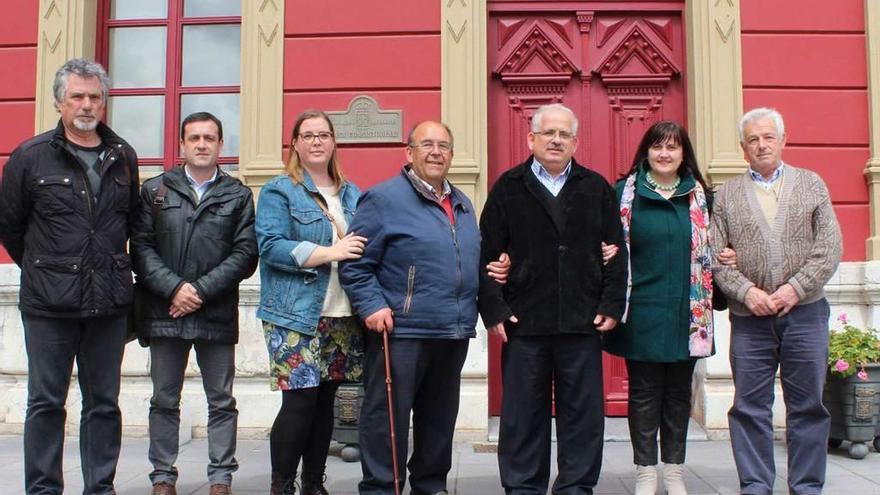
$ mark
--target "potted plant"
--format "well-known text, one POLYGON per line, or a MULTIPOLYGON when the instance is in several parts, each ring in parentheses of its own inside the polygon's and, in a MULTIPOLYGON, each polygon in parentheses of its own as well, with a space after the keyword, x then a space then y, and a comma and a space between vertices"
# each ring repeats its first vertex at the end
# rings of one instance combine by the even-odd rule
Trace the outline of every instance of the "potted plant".
POLYGON ((838 447, 844 439, 850 441, 849 453, 851 457, 858 459, 864 458, 868 452, 867 442, 873 441, 875 449, 880 451, 880 439, 874 435, 880 421, 880 339, 874 329, 861 329, 850 323, 844 313, 837 318, 842 328, 831 330, 829 341, 829 369, 823 396, 823 402, 831 414, 832 421, 829 446, 838 447))

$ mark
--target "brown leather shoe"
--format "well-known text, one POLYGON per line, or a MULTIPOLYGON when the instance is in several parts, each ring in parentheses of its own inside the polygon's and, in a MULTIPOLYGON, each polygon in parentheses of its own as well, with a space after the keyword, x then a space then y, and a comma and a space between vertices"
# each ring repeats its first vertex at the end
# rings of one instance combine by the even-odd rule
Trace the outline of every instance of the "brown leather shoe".
POLYGON ((230 485, 218 484, 212 484, 210 488, 209 495, 233 495, 230 485))
POLYGON ((156 484, 152 488, 151 495, 177 495, 176 489, 174 485, 167 483, 161 482, 156 484))

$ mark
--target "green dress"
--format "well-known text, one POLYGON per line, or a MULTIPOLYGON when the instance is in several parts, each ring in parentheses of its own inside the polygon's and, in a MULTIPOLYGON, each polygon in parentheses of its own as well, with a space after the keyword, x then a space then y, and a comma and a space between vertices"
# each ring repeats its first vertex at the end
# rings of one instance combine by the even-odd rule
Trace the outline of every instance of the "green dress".
MULTIPOLYGON (((691 359, 688 350, 690 257, 691 225, 689 207, 689 194, 695 186, 695 179, 690 175, 683 177, 673 196, 668 201, 647 185, 645 171, 641 170, 637 178, 635 197, 633 201, 630 232, 630 264, 632 272, 632 285, 627 322, 619 324, 617 328, 604 336, 607 351, 631 360, 650 362, 673 362, 691 359)), ((614 184, 619 202, 623 191, 625 180, 621 180, 614 184)))

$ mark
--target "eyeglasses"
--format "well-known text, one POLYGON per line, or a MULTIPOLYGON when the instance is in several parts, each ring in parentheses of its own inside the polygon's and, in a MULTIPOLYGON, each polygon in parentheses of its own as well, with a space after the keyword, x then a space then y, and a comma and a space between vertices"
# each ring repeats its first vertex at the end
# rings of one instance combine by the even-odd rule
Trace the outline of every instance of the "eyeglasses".
POLYGON ((552 140, 558 136, 559 139, 563 141, 568 141, 573 139, 574 135, 568 131, 555 129, 543 130, 545 131, 536 132, 535 134, 540 136, 547 140, 552 140))
POLYGON ((452 149, 452 143, 445 141, 433 141, 425 140, 427 141, 422 141, 417 144, 409 144, 409 148, 416 148, 423 152, 427 153, 431 153, 435 147, 442 153, 449 153, 452 149))
POLYGON ((328 142, 334 135, 333 133, 329 132, 322 132, 318 133, 305 133, 298 136, 306 143, 313 143, 317 137, 320 142, 324 143, 328 142))

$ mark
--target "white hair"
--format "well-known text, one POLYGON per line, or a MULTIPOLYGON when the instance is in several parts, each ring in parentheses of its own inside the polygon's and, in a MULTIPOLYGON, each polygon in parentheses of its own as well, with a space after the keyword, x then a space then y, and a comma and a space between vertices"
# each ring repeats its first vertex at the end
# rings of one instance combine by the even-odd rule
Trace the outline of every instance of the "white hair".
POLYGON ((531 122, 531 130, 533 133, 537 133, 541 131, 541 123, 544 114, 549 111, 561 111, 567 113, 570 117, 572 124, 572 128, 571 130, 572 134, 577 135, 578 127, 578 119, 572 110, 565 106, 559 103, 555 103, 539 106, 533 115, 531 122))
POLYGON ((785 128, 783 119, 780 113, 775 108, 759 107, 749 111, 742 116, 738 123, 738 136, 741 143, 744 142, 744 129, 747 124, 759 120, 770 119, 774 122, 777 132, 780 137, 785 135, 785 128))

